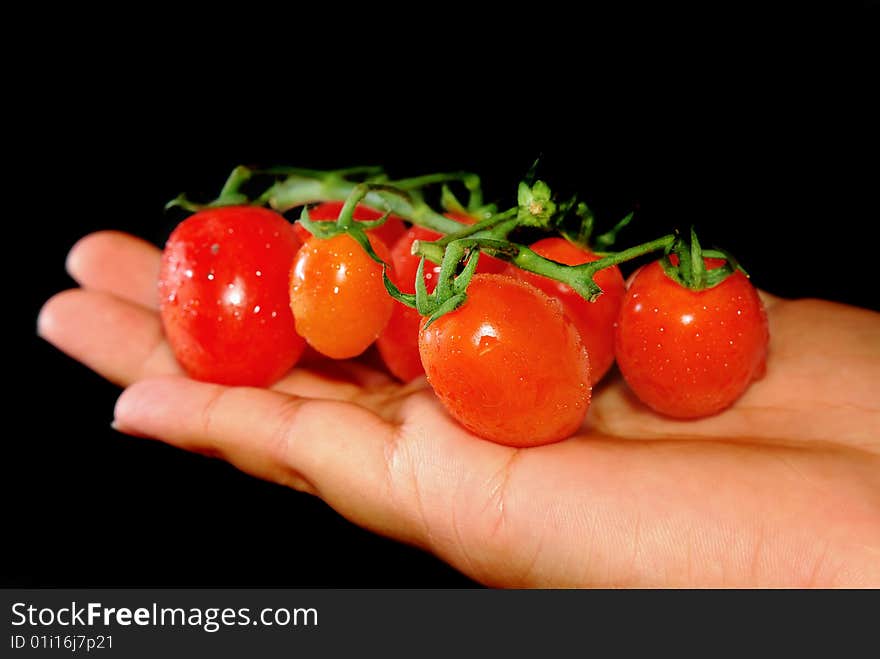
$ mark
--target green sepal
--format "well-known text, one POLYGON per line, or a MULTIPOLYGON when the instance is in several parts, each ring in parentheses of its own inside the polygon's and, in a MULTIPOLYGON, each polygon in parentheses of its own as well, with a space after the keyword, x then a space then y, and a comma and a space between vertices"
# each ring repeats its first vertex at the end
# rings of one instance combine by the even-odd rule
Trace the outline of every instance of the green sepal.
POLYGON ((665 274, 671 279, 683 287, 688 287, 681 277, 679 272, 679 268, 672 263, 668 253, 659 259, 659 263, 665 274))
POLYGON ((445 252, 436 288, 432 294, 428 293, 424 277, 425 258, 421 257, 416 274, 414 302, 414 306, 420 315, 428 317, 425 328, 444 315, 458 308, 466 299, 466 290, 477 268, 479 257, 479 249, 468 249, 466 264, 461 273, 456 276, 455 272, 464 253, 461 244, 454 244, 445 252))
POLYGON ((175 207, 179 207, 191 212, 195 212, 209 208, 229 206, 247 205, 251 202, 247 196, 240 192, 240 187, 254 176, 254 171, 247 167, 239 165, 233 169, 223 186, 217 198, 207 204, 199 204, 191 201, 182 193, 167 203, 164 207, 166 211, 175 207))
POLYGON ((456 294, 460 293, 464 293, 475 273, 478 264, 480 253, 479 249, 475 249, 470 252, 465 267, 459 275, 453 280, 453 290, 456 294))
POLYGON ((730 252, 724 249, 715 247, 717 248, 703 251, 703 256, 709 258, 720 258, 727 261, 734 271, 738 270, 749 279, 750 275, 730 252))
POLYGON ((459 308, 467 299, 466 293, 458 293, 449 298, 438 307, 433 313, 429 315, 423 327, 423 330, 427 328, 437 320, 443 316, 459 308))
POLYGON ((465 214, 468 212, 455 195, 447 184, 443 183, 441 190, 441 196, 440 203, 443 209, 449 212, 453 212, 465 214))
POLYGON ((370 221, 362 220, 358 221, 358 224, 366 230, 374 229, 380 227, 385 224, 392 213, 390 210, 376 220, 368 220, 370 221))
POLYGON ((691 279, 695 288, 700 289, 704 287, 706 276, 706 269, 701 247, 695 231, 692 226, 690 231, 691 247, 690 251, 691 263, 691 279))
POLYGON ((468 191, 468 199, 467 204, 463 204, 448 185, 444 183, 441 188, 440 204, 445 211, 467 215, 479 221, 487 218, 497 213, 497 206, 493 204, 483 204, 483 199, 480 178, 475 174, 467 174, 462 178, 462 182, 468 191))
POLYGON ((387 265, 383 265, 383 282, 386 290, 390 297, 411 308, 416 308, 415 295, 411 294, 407 294, 400 291, 387 275, 387 265))
POLYGON ((694 290, 704 290, 712 288, 720 284, 728 277, 738 270, 747 275, 733 256, 725 250, 718 249, 708 250, 703 250, 693 226, 690 231, 689 241, 679 236, 659 261, 661 267, 666 275, 681 286, 694 290), (704 258, 722 258, 726 262, 721 265, 713 268, 706 268, 704 258), (679 259, 678 265, 672 264, 669 253, 674 253, 679 259))
POLYGON ((634 213, 630 212, 625 216, 610 230, 596 237, 591 246, 597 251, 606 252, 613 246, 616 241, 618 233, 628 225, 634 217, 634 213))
POLYGON ((206 207, 204 204, 198 204, 189 200, 183 192, 176 197, 165 204, 164 210, 167 211, 173 208, 178 207, 190 212, 196 212, 206 207))
POLYGON ((320 239, 327 239, 335 236, 341 233, 334 222, 324 221, 311 221, 307 207, 303 207, 298 222, 311 234, 320 239))
POLYGON ((387 219, 388 213, 382 219, 374 222, 353 222, 351 226, 340 226, 339 222, 321 221, 316 222, 310 219, 307 207, 303 207, 299 220, 302 226, 314 236, 320 239, 328 239, 341 234, 346 234, 356 241, 373 260, 384 266, 385 262, 376 254, 367 236, 366 231, 374 226, 378 226, 387 219))
POLYGON ((346 233, 359 244, 364 251, 376 262, 384 266, 387 264, 376 254, 370 242, 364 229, 357 226, 347 227, 346 233))

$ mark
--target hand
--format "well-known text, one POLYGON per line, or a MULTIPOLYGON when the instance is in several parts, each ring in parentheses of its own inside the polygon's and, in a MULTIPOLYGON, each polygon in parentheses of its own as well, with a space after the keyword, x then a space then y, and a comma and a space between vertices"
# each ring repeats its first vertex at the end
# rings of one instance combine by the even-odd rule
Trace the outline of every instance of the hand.
POLYGON ((81 240, 70 253, 67 269, 82 287, 53 296, 40 313, 40 336, 125 389, 115 408, 117 429, 225 459, 247 473, 320 496, 347 518, 374 531, 428 549, 476 580, 500 586, 880 586, 880 314, 824 301, 785 301, 765 295, 772 336, 767 374, 734 407, 717 416, 699 421, 672 421, 653 414, 632 397, 619 376, 597 387, 585 429, 577 436, 557 444, 531 449, 511 449, 477 439, 448 417, 424 380, 402 386, 360 362, 330 362, 314 368, 298 367, 270 390, 222 387, 185 378, 162 335, 156 297, 159 251, 132 236, 104 231, 81 240))

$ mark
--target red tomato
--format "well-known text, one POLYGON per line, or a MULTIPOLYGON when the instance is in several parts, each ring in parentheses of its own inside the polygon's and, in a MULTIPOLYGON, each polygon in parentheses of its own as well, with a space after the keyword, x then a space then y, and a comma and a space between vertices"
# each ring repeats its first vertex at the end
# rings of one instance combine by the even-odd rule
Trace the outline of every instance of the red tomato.
MULTIPOLYGON (((767 317, 762 303, 754 287, 740 271, 735 273, 713 288, 697 291, 685 288, 666 276, 659 263, 655 262, 642 268, 633 280, 624 299, 615 334, 616 358, 622 374, 637 397, 656 411, 676 418, 695 418, 714 414, 728 407, 738 399, 753 380, 763 375, 769 338, 767 317)), ((721 265, 723 261, 705 258, 706 268, 721 265)))
MULTIPOLYGON (((382 274, 382 266, 373 260, 354 239, 344 233, 328 239, 310 238, 297 254, 290 275, 290 302, 299 332, 311 346, 324 355, 337 359, 344 359, 359 355, 378 337, 390 318, 394 302, 385 289, 382 274)), ((389 250, 379 238, 370 234, 369 240, 376 254, 386 262, 390 262, 389 250)))
POLYGON ((172 233, 163 252, 159 279, 160 311, 166 336, 178 361, 192 378, 230 385, 267 386, 283 375, 296 363, 306 344, 297 333, 288 303, 287 280, 289 268, 300 246, 291 224, 278 214, 264 208, 239 206, 202 210, 183 221, 172 233))
POLYGON ((391 374, 403 382, 409 382, 424 374, 418 344, 419 328, 423 317, 414 309, 395 301, 392 314, 387 325, 378 338, 376 344, 383 361, 391 374))
MULTIPOLYGON (((590 357, 591 375, 593 386, 607 373, 614 361, 614 328, 625 292, 624 279, 617 265, 601 270, 595 277, 595 281, 603 290, 603 294, 593 303, 587 301, 565 284, 509 265, 504 274, 518 277, 535 285, 547 294, 560 300, 569 316, 577 327, 590 357)), ((562 238, 549 237, 532 244, 530 248, 541 256, 566 265, 577 265, 598 260, 599 256, 562 238)))
MULTIPOLYGON (((390 215, 382 226, 369 231, 378 237, 388 246, 393 245, 406 231, 403 221, 395 215, 390 215)), ((343 207, 344 202, 331 201, 322 203, 309 210, 309 219, 316 221, 336 221, 343 207)), ((380 219, 384 213, 359 203, 352 216, 357 221, 371 221, 380 219)), ((298 222, 293 225, 301 242, 305 243, 312 235, 298 222)))
POLYGON ((566 438, 579 428, 589 407, 591 390, 588 356, 576 328, 564 313, 560 303, 524 281, 497 274, 477 274, 469 285, 467 301, 456 310, 443 316, 419 333, 419 349, 429 382, 448 412, 473 433, 500 444, 523 447, 545 444, 566 438))

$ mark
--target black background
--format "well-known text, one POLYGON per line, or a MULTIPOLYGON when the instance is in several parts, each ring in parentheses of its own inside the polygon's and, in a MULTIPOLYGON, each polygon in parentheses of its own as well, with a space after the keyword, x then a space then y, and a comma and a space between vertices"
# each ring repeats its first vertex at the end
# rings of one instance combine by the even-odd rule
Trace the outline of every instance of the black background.
MULTIPOLYGON (((359 530, 316 499, 247 477, 222 463, 117 434, 109 426, 118 390, 35 337, 37 310, 50 295, 73 284, 63 271, 64 255, 77 238, 93 230, 116 227, 162 245, 175 220, 163 214, 163 203, 182 191, 210 197, 237 163, 327 167, 380 163, 399 176, 464 168, 482 173, 488 199, 511 204, 517 180, 540 154, 542 178, 561 191, 579 191, 605 223, 637 209, 637 220, 621 239, 629 244, 696 223, 705 243, 724 245, 740 258, 758 286, 785 297, 816 296, 880 310, 876 270, 878 152, 875 49, 870 42, 876 15, 858 14, 844 25, 782 25, 767 34, 738 31, 718 44, 717 22, 686 44, 675 40, 638 51, 630 39, 602 49, 584 36, 550 64, 539 59, 536 48, 521 47, 514 62, 505 50, 477 63, 467 58, 410 74, 398 70, 408 54, 363 69, 356 60, 322 65, 314 53, 285 60, 251 59, 249 77, 210 57, 160 66, 148 58, 124 62, 124 75, 106 64, 117 51, 66 51, 29 77, 19 119, 7 126, 9 139, 23 144, 7 189, 6 327, 12 329, 4 468, 2 584, 45 586, 468 586, 469 580, 422 552, 359 530)), ((425 57, 414 42, 408 55, 425 57)))

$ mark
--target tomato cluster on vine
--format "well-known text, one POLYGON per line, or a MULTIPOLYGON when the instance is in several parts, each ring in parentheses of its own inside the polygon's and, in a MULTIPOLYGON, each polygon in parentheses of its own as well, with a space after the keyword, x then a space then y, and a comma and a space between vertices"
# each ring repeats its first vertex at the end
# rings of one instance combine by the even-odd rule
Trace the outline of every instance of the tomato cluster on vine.
POLYGON ((193 378, 231 385, 270 386, 296 365, 307 345, 329 359, 357 358, 374 344, 391 374, 405 383, 424 375, 446 410, 467 429, 484 439, 523 448, 563 440, 584 426, 593 390, 615 364, 635 396, 658 413, 677 418, 696 418, 717 413, 732 405, 765 370, 769 332, 764 306, 746 274, 728 253, 702 249, 696 235, 673 234, 621 251, 608 251, 615 236, 631 216, 591 242, 593 216, 577 199, 558 201, 542 181, 521 182, 516 206, 504 211, 483 204, 477 177, 459 172, 392 181, 375 168, 321 172, 283 167, 259 172, 237 167, 218 199, 202 207, 181 198, 172 202, 195 212, 176 227, 164 249, 159 282, 161 315, 166 335, 179 363, 193 378), (619 264, 656 251, 661 258, 640 268, 626 285, 619 264), (442 183, 442 213, 425 201, 426 188, 442 183), (264 191, 252 199, 240 190, 260 175, 268 181, 264 191), (460 202, 447 186, 458 181, 470 192, 466 205, 460 202), (512 236, 545 234, 529 245, 513 242, 512 236), (295 223, 281 213, 301 208, 295 223))

